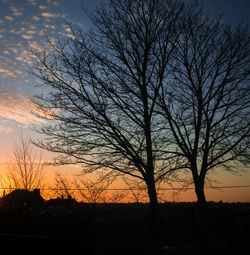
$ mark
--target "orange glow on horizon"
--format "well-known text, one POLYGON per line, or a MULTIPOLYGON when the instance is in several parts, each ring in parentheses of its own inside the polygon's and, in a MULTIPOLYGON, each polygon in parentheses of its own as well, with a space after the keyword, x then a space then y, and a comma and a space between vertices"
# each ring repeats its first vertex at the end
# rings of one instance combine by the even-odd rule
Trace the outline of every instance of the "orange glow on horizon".
MULTIPOLYGON (((111 202, 134 203, 138 201, 141 202, 148 202, 148 197, 146 191, 140 192, 135 190, 134 195, 122 181, 116 181, 107 190, 103 192, 102 196, 95 202, 104 202, 108 203, 111 202), (137 197, 133 196, 136 195, 137 197)), ((230 187, 232 188, 212 189, 205 189, 205 193, 207 201, 213 201, 217 202, 221 201, 226 202, 250 202, 250 187, 230 187)), ((158 190, 158 199, 160 203, 169 202, 193 202, 197 200, 194 189, 188 189, 184 191, 174 190, 158 190)), ((51 166, 52 167, 47 167, 46 172, 47 172, 44 185, 41 189, 41 193, 44 199, 55 198, 60 196, 55 191, 50 189, 55 188, 55 173, 57 169, 61 169, 61 167, 56 168, 51 166)), ((250 182, 250 173, 246 172, 240 176, 228 175, 226 179, 224 176, 224 181, 214 186, 240 186, 242 185, 249 186, 250 182)), ((4 186, 6 187, 3 182, 6 174, 8 170, 8 164, 1 160, 0 165, 0 197, 3 193, 4 186)), ((71 175, 80 169, 75 167, 67 169, 66 167, 63 171, 65 173, 65 177, 70 179, 71 175)), ((80 193, 75 190, 72 197, 78 201, 82 201, 87 202, 78 194, 80 193)), ((72 188, 76 188, 73 184, 72 188)), ((170 186, 164 188, 172 188, 170 186)), ((9 192, 6 190, 6 194, 9 192)), ((220 174, 217 175, 220 177, 220 174)))

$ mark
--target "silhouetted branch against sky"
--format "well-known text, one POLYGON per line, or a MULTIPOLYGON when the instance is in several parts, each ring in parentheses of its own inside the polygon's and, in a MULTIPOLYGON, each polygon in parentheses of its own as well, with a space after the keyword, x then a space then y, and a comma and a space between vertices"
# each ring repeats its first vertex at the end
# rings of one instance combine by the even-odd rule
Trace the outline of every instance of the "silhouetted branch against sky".
POLYGON ((249 136, 250 132, 249 113, 250 106, 249 95, 249 38, 247 27, 240 25, 234 28, 222 24, 219 19, 212 19, 199 14, 191 20, 183 32, 171 60, 169 81, 165 89, 161 91, 159 103, 160 111, 168 123, 172 134, 168 136, 169 142, 176 148, 176 154, 181 155, 187 167, 191 170, 197 194, 199 200, 205 200, 204 191, 204 183, 207 172, 221 167, 229 171, 237 171, 239 166, 237 163, 249 163, 249 136))
POLYGON ((164 177, 169 171, 172 157, 167 158, 164 149, 167 145, 165 137, 167 136, 165 126, 161 116, 156 114, 155 108, 159 93, 166 78, 166 71, 170 57, 182 31, 180 26, 176 25, 178 20, 182 19, 184 8, 183 4, 177 1, 163 1, 157 0, 139 1, 109 1, 108 6, 102 5, 90 17, 93 24, 93 30, 88 33, 83 33, 73 25, 70 26, 76 39, 51 42, 50 47, 41 53, 37 52, 37 62, 34 69, 34 74, 52 91, 47 95, 42 95, 34 98, 38 115, 47 120, 56 120, 58 124, 44 125, 40 132, 48 137, 48 142, 39 141, 37 145, 50 151, 60 153, 61 156, 55 159, 55 164, 81 163, 86 171, 106 170, 117 174, 128 175, 142 179, 146 182, 150 198, 153 203, 157 203, 155 184, 157 180, 164 177))
POLYGON ((14 144, 12 153, 12 157, 9 163, 9 166, 7 174, 7 178, 12 189, 22 189, 29 190, 43 187, 44 182, 45 172, 44 165, 41 152, 33 145, 29 139, 24 137, 22 132, 20 133, 19 138, 14 144))
POLYGON ((219 19, 205 18, 195 3, 186 5, 179 1, 147 0, 126 1, 116 0, 101 5, 89 17, 92 24, 91 31, 85 33, 72 22, 71 27, 73 37, 50 42, 50 47, 40 52, 35 53, 37 60, 33 72, 51 92, 33 98, 38 116, 48 121, 38 132, 46 135, 47 140, 35 143, 40 147, 61 154, 55 159, 54 164, 83 164, 85 173, 104 169, 111 174, 128 175, 145 181, 151 201, 157 202, 155 182, 162 179, 175 170, 190 169, 197 189, 202 190, 207 171, 219 166, 229 167, 238 160, 247 159, 249 147, 249 98, 248 94, 249 56, 249 42, 247 30, 243 25, 236 28, 232 28, 221 23, 219 19))

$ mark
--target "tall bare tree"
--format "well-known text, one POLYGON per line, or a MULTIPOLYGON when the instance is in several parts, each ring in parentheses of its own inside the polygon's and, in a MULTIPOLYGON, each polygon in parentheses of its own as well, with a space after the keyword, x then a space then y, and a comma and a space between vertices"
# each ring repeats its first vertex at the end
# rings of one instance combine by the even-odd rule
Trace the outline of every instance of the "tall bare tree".
POLYGON ((12 157, 9 164, 8 168, 7 177, 12 189, 21 189, 30 190, 40 188, 43 183, 45 175, 44 164, 41 152, 39 152, 37 148, 33 145, 29 139, 24 138, 23 134, 20 133, 19 139, 16 143, 15 141, 12 152, 12 157))
POLYGON ((115 174, 128 175, 143 180, 146 184, 153 214, 155 214, 158 201, 155 183, 168 173, 168 158, 163 157, 161 148, 166 145, 164 139, 166 135, 164 124, 155 112, 156 102, 166 75, 166 69, 171 54, 181 33, 176 23, 182 16, 184 5, 177 1, 150 0, 144 1, 140 0, 132 1, 114 0, 96 10, 95 14, 90 16, 94 28, 92 32, 84 34, 80 31, 72 27, 75 39, 51 43, 51 48, 41 54, 36 54, 37 60, 33 73, 52 91, 48 96, 37 96, 34 100, 40 117, 50 120, 57 120, 56 124, 44 126, 39 132, 50 138, 48 142, 37 142, 37 145, 50 151, 60 153, 61 156, 55 159, 55 164, 63 164, 78 163, 85 166, 85 172, 92 172, 100 169, 115 174))
MULTIPOLYGON (((45 126, 39 131, 50 139, 47 143, 41 141, 36 143, 39 147, 61 154, 55 160, 54 164, 83 164, 85 173, 100 170, 105 170, 111 174, 124 175, 141 179, 145 182, 150 202, 154 232, 156 232, 158 203, 155 183, 169 173, 169 162, 167 157, 163 157, 162 148, 167 145, 164 139, 166 132, 164 124, 155 112, 156 102, 164 80, 170 56, 181 34, 180 27, 176 25, 177 21, 183 17, 184 4, 178 1, 166 0, 113 0, 98 8, 94 14, 90 16, 93 27, 92 32, 84 33, 71 26, 75 39, 52 42, 49 49, 37 54, 37 62, 32 72, 52 91, 46 96, 37 96, 34 100, 40 116, 46 119, 58 121, 54 124, 45 126)), ((157 232, 151 236, 156 240, 157 232)))
POLYGON ((228 171, 237 171, 245 163, 249 163, 249 140, 250 130, 249 111, 250 107, 249 88, 249 37, 247 28, 243 25, 234 28, 222 24, 221 20, 204 17, 200 11, 192 15, 185 27, 172 57, 168 84, 161 92, 159 98, 160 112, 165 118, 168 123, 169 136, 168 140, 172 145, 172 149, 168 148, 167 153, 175 154, 178 159, 176 163, 191 171, 196 194, 200 204, 206 204, 204 188, 207 173, 217 169, 224 169, 228 171))

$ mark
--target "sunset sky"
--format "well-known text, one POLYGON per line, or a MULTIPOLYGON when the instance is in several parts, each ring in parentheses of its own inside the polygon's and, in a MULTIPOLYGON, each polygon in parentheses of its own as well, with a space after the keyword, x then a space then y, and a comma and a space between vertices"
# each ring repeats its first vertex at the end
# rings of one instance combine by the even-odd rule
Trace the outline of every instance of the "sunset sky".
MULTIPOLYGON (((14 140, 16 140, 18 132, 22 129, 25 135, 33 138, 38 135, 31 130, 32 125, 39 126, 43 124, 42 120, 35 118, 31 112, 33 108, 30 99, 32 95, 41 93, 42 89, 38 85, 38 81, 27 70, 32 67, 33 59, 30 49, 33 48, 39 51, 46 45, 46 35, 50 38, 72 37, 69 27, 66 24, 66 20, 71 20, 76 23, 86 32, 89 28, 88 20, 82 10, 82 6, 92 11, 100 0, 4 0, 0 0, 0 175, 5 171, 11 151, 11 147, 14 140)), ((212 15, 224 14, 223 21, 234 25, 242 21, 250 25, 250 0, 199 0, 205 12, 209 12, 212 15)), ((225 189, 222 191, 216 191, 210 190, 207 192, 208 200, 241 201, 246 201, 250 202, 250 188, 240 188, 238 189, 225 189)), ((219 181, 215 185, 221 186, 236 185, 250 185, 250 170, 248 169, 239 176, 231 175, 224 172, 212 176, 219 181)), ((188 191, 187 193, 180 195, 180 200, 194 200, 194 191, 188 191)))

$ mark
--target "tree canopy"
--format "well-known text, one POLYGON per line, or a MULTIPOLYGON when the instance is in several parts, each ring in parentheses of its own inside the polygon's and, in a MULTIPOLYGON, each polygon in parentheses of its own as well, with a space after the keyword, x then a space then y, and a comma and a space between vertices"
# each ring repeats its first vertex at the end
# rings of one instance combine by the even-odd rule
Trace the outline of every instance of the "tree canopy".
POLYGON ((57 122, 43 126, 38 132, 46 135, 48 140, 37 142, 38 146, 60 154, 55 160, 54 164, 82 164, 85 171, 103 170, 112 175, 129 175, 145 181, 151 202, 157 203, 155 183, 174 171, 181 169, 191 170, 198 200, 205 201, 204 185, 207 172, 220 166, 229 169, 237 162, 249 162, 249 38, 247 28, 242 25, 235 28, 221 24, 220 19, 205 18, 195 2, 187 5, 180 1, 146 0, 125 1, 115 0, 102 5, 90 17, 94 28, 91 32, 84 33, 72 24, 71 28, 74 38, 50 42, 50 47, 41 53, 35 53, 37 60, 33 72, 51 92, 46 95, 41 95, 33 98, 39 117, 57 122))

